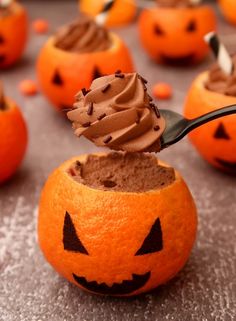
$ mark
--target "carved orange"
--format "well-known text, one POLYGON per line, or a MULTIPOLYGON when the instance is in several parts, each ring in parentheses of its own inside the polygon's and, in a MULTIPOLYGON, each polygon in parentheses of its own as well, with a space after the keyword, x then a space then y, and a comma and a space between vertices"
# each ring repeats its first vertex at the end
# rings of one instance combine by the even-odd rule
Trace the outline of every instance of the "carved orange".
POLYGON ((176 180, 170 185, 160 190, 153 190, 143 193, 136 193, 105 191, 90 188, 75 181, 68 172, 73 163, 78 159, 82 164, 86 159, 86 154, 67 161, 52 173, 45 186, 42 193, 39 210, 38 233, 40 246, 47 260, 57 271, 71 282, 83 289, 100 294, 130 296, 145 292, 171 279, 184 265, 188 258, 195 239, 197 222, 196 209, 191 195, 185 183, 178 172, 175 172, 176 180))

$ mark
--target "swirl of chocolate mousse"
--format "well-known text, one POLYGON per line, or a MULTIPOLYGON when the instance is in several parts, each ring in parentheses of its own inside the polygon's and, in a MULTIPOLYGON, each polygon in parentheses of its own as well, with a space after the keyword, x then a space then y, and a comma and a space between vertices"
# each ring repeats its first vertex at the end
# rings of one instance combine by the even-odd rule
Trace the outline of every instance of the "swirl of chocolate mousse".
POLYGON ((55 37, 55 46, 60 49, 67 51, 81 53, 87 53, 100 51, 107 50, 111 46, 111 42, 110 38, 109 33, 104 27, 99 25, 92 19, 86 16, 82 16, 77 20, 68 25, 61 28, 55 37))
POLYGON ((234 66, 234 69, 231 75, 228 75, 222 71, 219 65, 218 64, 214 64, 210 70, 209 73, 208 79, 205 85, 208 90, 222 94, 232 96, 236 96, 236 55, 232 58, 234 66))
POLYGON ((114 150, 118 150, 132 152, 156 152, 160 151, 160 138, 165 129, 165 121, 161 116, 158 109, 152 102, 152 98, 148 95, 146 85, 147 81, 136 73, 129 73, 125 74, 118 72, 115 74, 95 79, 92 84, 90 90, 87 91, 84 89, 78 93, 76 102, 73 110, 68 112, 67 116, 72 121, 76 136, 82 135, 93 142, 98 146, 106 146, 114 150))
POLYGON ((196 6, 189 0, 157 0, 157 4, 162 7, 189 7, 196 6))

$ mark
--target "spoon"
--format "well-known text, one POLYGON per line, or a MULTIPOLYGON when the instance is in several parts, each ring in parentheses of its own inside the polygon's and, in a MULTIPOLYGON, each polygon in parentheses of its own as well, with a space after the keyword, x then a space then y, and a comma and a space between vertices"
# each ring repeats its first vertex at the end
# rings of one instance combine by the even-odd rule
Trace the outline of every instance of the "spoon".
POLYGON ((166 123, 166 128, 161 138, 161 149, 164 149, 178 142, 190 132, 196 128, 211 121, 221 117, 233 114, 236 114, 236 105, 232 105, 222 108, 218 109, 193 119, 186 119, 181 115, 173 111, 165 109, 159 109, 161 116, 165 119, 166 123))

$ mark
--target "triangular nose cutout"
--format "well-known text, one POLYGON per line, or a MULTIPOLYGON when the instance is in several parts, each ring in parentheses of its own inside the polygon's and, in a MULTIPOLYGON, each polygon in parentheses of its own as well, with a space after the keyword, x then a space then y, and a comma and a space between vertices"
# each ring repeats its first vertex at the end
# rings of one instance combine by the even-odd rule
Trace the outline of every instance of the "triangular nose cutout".
POLYGON ((63 81, 59 72, 57 71, 59 70, 56 70, 52 80, 53 84, 54 84, 58 86, 62 86, 64 82, 63 81))
POLYGON ((1 34, 0 35, 0 45, 4 44, 5 42, 5 40, 1 34))

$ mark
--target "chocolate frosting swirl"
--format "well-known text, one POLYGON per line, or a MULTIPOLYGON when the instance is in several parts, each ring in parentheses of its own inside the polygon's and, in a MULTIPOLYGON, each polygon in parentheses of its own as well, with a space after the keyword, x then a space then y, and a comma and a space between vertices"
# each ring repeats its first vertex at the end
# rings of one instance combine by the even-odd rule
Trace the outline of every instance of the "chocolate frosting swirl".
POLYGON ((95 143, 98 146, 106 146, 114 150, 118 150, 131 152, 152 151, 160 151, 160 138, 165 128, 165 121, 160 115, 156 106, 151 102, 152 98, 148 95, 146 85, 146 80, 136 73, 127 73, 129 74, 115 73, 117 74, 98 78, 94 80, 89 91, 82 90, 78 93, 76 102, 72 111, 68 112, 68 118, 72 121, 76 136, 84 136, 95 143))
POLYGON ((60 49, 72 52, 83 53, 95 52, 100 51, 107 50, 111 45, 111 41, 109 36, 109 32, 104 27, 99 25, 92 19, 83 15, 79 20, 75 21, 68 25, 63 27, 58 33, 55 37, 55 46, 60 49))
POLYGON ((157 0, 157 4, 162 7, 189 7, 196 6, 190 1, 192 0, 157 0))
POLYGON ((214 64, 210 69, 208 79, 205 85, 208 90, 216 92, 222 94, 232 96, 236 96, 236 55, 232 58, 234 66, 234 70, 232 74, 230 75, 225 74, 221 69, 218 64, 214 64))

